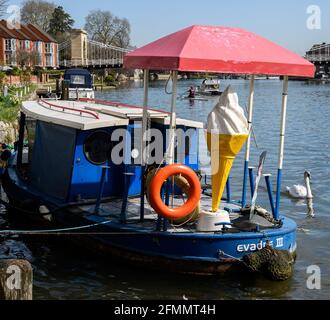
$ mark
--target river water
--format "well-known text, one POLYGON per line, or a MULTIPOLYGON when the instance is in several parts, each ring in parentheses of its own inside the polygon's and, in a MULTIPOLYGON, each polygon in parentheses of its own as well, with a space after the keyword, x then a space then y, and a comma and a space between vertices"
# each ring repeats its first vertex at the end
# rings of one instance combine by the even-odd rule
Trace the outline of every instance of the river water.
MULTIPOLYGON (((308 84, 304 82, 290 82, 289 91, 288 121, 282 203, 282 213, 294 219, 299 226, 298 237, 298 257, 294 277, 289 281, 278 283, 269 281, 262 276, 254 275, 205 277, 185 276, 153 272, 128 266, 114 264, 109 257, 103 258, 92 255, 85 250, 80 249, 60 238, 20 237, 11 237, 1 240, 0 257, 23 258, 28 259, 34 266, 34 299, 183 299, 183 295, 189 299, 328 299, 330 295, 330 133, 330 89, 329 85, 308 84), (285 194, 285 187, 303 183, 304 170, 311 170, 314 199, 315 218, 308 218, 306 202, 292 199, 285 194), (307 268, 314 265, 321 269, 322 290, 309 290, 307 284, 308 275, 307 268)), ((259 155, 265 150, 268 152, 265 171, 273 174, 273 184, 275 184, 279 140, 282 82, 278 80, 256 80, 255 95, 254 138, 251 163, 257 165, 259 155)), ((141 105, 143 100, 142 82, 132 82, 116 90, 96 93, 96 98, 141 105)), ((205 122, 209 113, 217 101, 216 98, 208 101, 198 101, 178 100, 178 116, 205 122)), ((150 106, 169 110, 171 96, 165 94, 165 81, 151 82, 150 97, 150 106)), ((237 158, 232 173, 233 198, 240 199, 243 170, 243 154, 237 158)), ((222 87, 231 84, 239 95, 241 106, 245 108, 249 90, 249 82, 242 80, 223 80, 222 87)), ((179 81, 179 91, 181 95, 192 85, 199 85, 200 81, 194 80, 179 81)), ((269 202, 263 181, 258 202, 269 209, 269 202)), ((0 228, 9 225, 6 213, 3 208, 0 212, 0 228)), ((202 150, 205 154, 205 144, 201 133, 202 150)), ((205 156, 204 168, 207 172, 208 167, 205 156)))

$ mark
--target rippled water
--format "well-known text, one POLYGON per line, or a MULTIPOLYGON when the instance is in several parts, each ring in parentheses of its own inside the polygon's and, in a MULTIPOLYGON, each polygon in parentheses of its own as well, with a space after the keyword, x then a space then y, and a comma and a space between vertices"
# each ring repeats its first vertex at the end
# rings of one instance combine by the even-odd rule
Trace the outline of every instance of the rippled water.
MULTIPOLYGON (((305 201, 296 201, 283 194, 282 203, 282 212, 296 221, 299 227, 298 238, 298 259, 293 279, 283 283, 270 282, 262 277, 250 275, 218 277, 195 277, 151 272, 137 268, 114 264, 109 257, 103 259, 67 243, 62 238, 12 237, 1 240, 0 257, 15 257, 28 259, 34 265, 34 294, 36 299, 182 299, 183 295, 191 299, 257 299, 264 298, 287 299, 326 299, 330 297, 330 218, 328 210, 330 206, 330 87, 326 85, 308 84, 301 82, 290 82, 285 164, 283 187, 299 183, 303 184, 303 173, 307 168, 312 174, 312 188, 315 196, 314 203, 316 217, 312 219, 307 217, 307 207, 305 201), (307 276, 306 269, 312 265, 318 265, 322 271, 322 290, 308 290, 306 284, 307 276)), ((276 174, 280 116, 282 83, 278 81, 256 81, 255 106, 255 127, 256 143, 253 143, 252 164, 256 165, 258 157, 263 150, 267 150, 268 154, 265 171, 276 174)), ((142 83, 136 81, 117 90, 96 93, 98 98, 141 105, 143 98, 142 83)), ((216 101, 214 99, 207 102, 178 100, 178 116, 200 121, 205 121, 216 101)), ((165 82, 160 81, 151 83, 150 96, 150 106, 168 109, 170 97, 164 93, 165 82)), ((233 197, 241 197, 241 184, 243 172, 243 158, 240 154, 232 173, 233 197)), ((248 81, 238 80, 225 80, 222 85, 231 84, 239 94, 241 105, 245 107, 249 90, 248 81)), ((258 201, 265 206, 270 206, 263 183, 258 201)), ((183 93, 191 84, 198 85, 198 81, 179 81, 179 92, 183 93)), ((0 213, 0 227, 8 224, 6 213, 3 209, 0 213)))

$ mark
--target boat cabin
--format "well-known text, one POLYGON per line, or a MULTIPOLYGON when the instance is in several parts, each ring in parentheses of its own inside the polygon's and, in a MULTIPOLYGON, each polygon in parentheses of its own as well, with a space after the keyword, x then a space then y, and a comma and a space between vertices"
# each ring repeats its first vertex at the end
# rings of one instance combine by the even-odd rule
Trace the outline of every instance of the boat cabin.
POLYGON ((64 81, 68 82, 69 88, 69 100, 75 100, 78 98, 87 98, 94 99, 93 81, 91 73, 85 69, 70 69, 65 71, 64 76, 64 81))
MULTIPOLYGON (((141 167, 141 159, 136 155, 140 154, 141 146, 141 126, 142 108, 131 106, 108 103, 77 102, 40 100, 40 101, 23 102, 22 114, 25 119, 26 137, 29 143, 29 162, 26 172, 26 178, 30 186, 43 193, 62 202, 78 202, 97 198, 102 174, 102 169, 106 167, 107 171, 103 194, 103 198, 122 197, 124 190, 124 174, 128 172, 132 175, 129 187, 129 196, 140 195, 142 174, 141 167), (119 158, 110 156, 118 150, 119 158)), ((185 154, 182 158, 185 164, 198 171, 198 129, 203 127, 202 123, 180 119, 178 119, 178 129, 189 133, 185 154)), ((165 131, 169 126, 169 113, 150 110, 149 115, 152 129, 161 132, 166 137, 165 131)), ((164 140, 162 157, 150 165, 159 165, 166 151, 166 143, 164 140)))

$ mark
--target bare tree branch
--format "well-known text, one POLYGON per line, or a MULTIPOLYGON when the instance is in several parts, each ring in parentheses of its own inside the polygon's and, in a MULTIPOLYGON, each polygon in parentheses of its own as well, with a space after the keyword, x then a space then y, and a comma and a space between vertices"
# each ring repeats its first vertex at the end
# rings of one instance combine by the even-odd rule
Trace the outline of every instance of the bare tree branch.
POLYGON ((56 6, 54 3, 42 0, 24 0, 22 8, 22 21, 27 24, 31 23, 36 25, 45 31, 49 33, 49 27, 51 18, 56 6))
POLYGON ((109 11, 104 11, 98 10, 96 11, 92 11, 86 18, 85 28, 88 33, 93 40, 104 43, 104 44, 113 45, 121 47, 125 47, 129 46, 130 42, 130 32, 131 30, 129 21, 126 19, 121 19, 115 16, 109 11))

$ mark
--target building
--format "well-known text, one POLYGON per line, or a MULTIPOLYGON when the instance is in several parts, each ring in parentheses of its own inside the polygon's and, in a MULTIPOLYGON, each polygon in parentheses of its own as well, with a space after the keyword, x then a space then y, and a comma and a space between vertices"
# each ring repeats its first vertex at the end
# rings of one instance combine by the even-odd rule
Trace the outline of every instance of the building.
POLYGON ((38 68, 58 68, 58 45, 55 39, 35 25, 30 24, 26 25, 22 24, 19 29, 9 29, 5 20, 0 20, 0 66, 10 66, 38 68))
POLYGON ((320 44, 317 44, 313 46, 310 50, 306 52, 306 58, 310 61, 314 63, 320 63, 324 62, 329 63, 330 61, 330 44, 324 43, 320 44))

